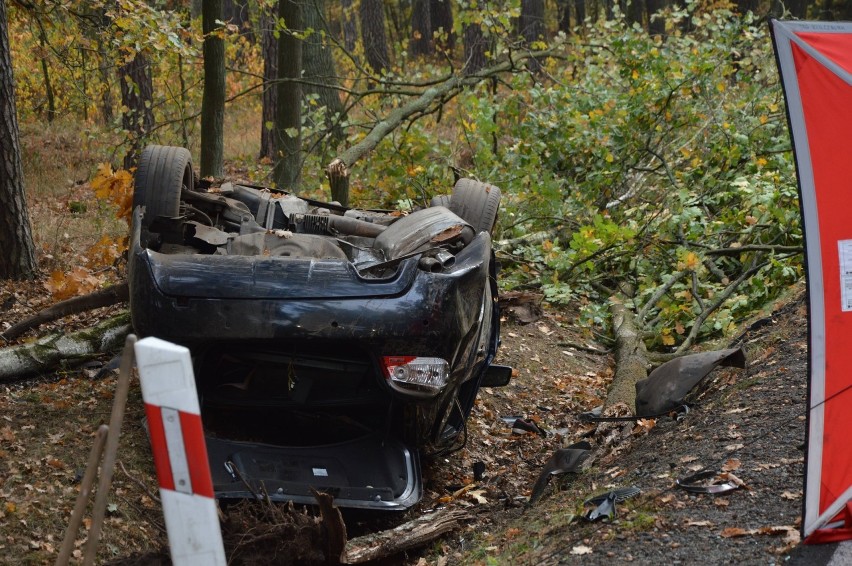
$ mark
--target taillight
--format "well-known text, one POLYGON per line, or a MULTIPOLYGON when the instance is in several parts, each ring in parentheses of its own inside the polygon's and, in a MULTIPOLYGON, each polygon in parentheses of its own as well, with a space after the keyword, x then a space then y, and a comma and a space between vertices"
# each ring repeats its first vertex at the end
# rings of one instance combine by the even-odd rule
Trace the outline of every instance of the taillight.
POLYGON ((384 356, 383 361, 387 376, 392 385, 400 385, 404 387, 419 389, 431 393, 437 393, 442 390, 447 383, 449 374, 447 361, 440 358, 430 357, 400 356, 384 356))

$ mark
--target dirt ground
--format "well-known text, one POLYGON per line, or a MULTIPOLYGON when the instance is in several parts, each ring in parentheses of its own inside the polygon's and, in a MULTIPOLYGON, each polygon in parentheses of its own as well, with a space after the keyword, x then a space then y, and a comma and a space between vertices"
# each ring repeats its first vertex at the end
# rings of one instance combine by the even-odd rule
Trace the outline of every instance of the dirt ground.
MULTIPOLYGON (((572 314, 547 309, 539 320, 522 326, 508 312, 503 327, 500 360, 518 369, 509 387, 483 390, 469 422, 467 443, 462 450, 426 464, 424 500, 405 515, 344 514, 350 536, 384 529, 437 509, 464 510, 469 517, 460 528, 423 548, 393 557, 386 564, 525 564, 638 562, 774 564, 782 562, 796 543, 801 509, 806 378, 806 309, 800 294, 745 330, 740 338, 750 360, 747 370, 721 369, 710 375, 689 414, 680 423, 668 418, 598 428, 578 421, 577 415, 603 402, 613 363, 605 348, 575 326, 572 314), (539 504, 530 508, 525 504, 542 466, 555 449, 583 439, 590 441, 593 455, 585 472, 550 482, 539 504), (691 495, 675 486, 675 480, 703 469, 731 473, 743 486, 725 495, 691 495), (614 521, 589 523, 581 519, 587 497, 633 485, 642 493, 617 505, 614 521), (512 432, 514 417, 535 422, 546 434, 512 432), (474 466, 485 469, 482 481, 474 481, 474 466)), ((115 376, 96 360, 83 369, 60 371, 35 379, 0 386, 0 564, 43 564, 55 561, 96 428, 109 420, 115 376)), ((125 564, 168 563, 165 533, 144 429, 141 396, 136 386, 131 392, 98 561, 125 564)), ((316 547, 320 529, 312 511, 237 507, 225 509, 224 531, 232 564, 289 564, 322 558, 316 547), (301 541, 300 549, 287 541, 301 541)), ((13 323, 48 302, 41 293, 7 285, 0 289, 0 324, 13 323)), ((107 311, 57 324, 61 331, 83 326, 107 311)), ((81 532, 74 555, 80 557, 85 537, 81 532)))

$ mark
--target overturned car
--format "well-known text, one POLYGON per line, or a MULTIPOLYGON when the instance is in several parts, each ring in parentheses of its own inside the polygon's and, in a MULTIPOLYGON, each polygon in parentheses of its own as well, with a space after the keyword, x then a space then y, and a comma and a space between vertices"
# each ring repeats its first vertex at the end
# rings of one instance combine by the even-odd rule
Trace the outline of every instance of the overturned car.
POLYGON ((496 265, 490 239, 500 199, 499 188, 465 178, 458 181, 451 195, 436 196, 430 206, 405 215, 393 212, 350 209, 252 185, 230 184, 207 189, 196 186, 189 152, 181 147, 149 146, 142 152, 136 173, 129 265, 132 322, 139 336, 154 336, 189 347, 193 360, 215 493, 222 499, 252 497, 264 492, 273 500, 313 503, 312 488, 332 494, 340 507, 406 510, 422 497, 420 457, 457 450, 466 440, 465 423, 481 386, 506 385, 512 369, 492 364, 499 342, 496 265))

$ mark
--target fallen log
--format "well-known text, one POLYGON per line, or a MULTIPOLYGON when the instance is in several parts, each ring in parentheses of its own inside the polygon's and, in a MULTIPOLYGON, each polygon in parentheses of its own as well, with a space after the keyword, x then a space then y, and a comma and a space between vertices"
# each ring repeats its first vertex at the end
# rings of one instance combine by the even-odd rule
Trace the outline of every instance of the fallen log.
POLYGON ((13 340, 27 331, 40 325, 70 315, 127 301, 129 297, 128 282, 122 282, 107 288, 99 290, 92 293, 62 301, 40 311, 31 317, 15 324, 1 334, 0 336, 8 341, 13 340))
POLYGON ((466 512, 459 510, 443 510, 425 515, 389 530, 354 538, 348 541, 340 561, 345 564, 358 564, 389 557, 404 551, 427 543, 446 533, 456 529, 460 526, 460 522, 472 518, 466 512))
POLYGON ((117 350, 123 343, 131 328, 129 311, 105 320, 93 327, 70 334, 59 333, 47 336, 26 344, 0 349, 0 383, 7 382, 51 370, 64 360, 84 358, 97 354, 117 350))
POLYGON ((638 381, 647 377, 647 351, 641 334, 636 327, 636 319, 630 308, 626 306, 627 298, 622 295, 618 295, 611 300, 611 307, 615 344, 614 348, 616 367, 615 374, 604 405, 604 410, 618 403, 624 403, 635 415, 636 385, 638 381))

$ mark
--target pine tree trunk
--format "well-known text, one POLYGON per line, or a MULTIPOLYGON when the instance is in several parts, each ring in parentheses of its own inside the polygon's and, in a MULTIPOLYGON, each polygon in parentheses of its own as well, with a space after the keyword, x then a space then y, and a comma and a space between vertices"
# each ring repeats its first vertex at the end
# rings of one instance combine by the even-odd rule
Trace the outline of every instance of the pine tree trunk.
POLYGON ((294 0, 279 0, 279 17, 284 20, 287 29, 280 32, 278 43, 278 78, 282 79, 277 85, 277 108, 275 134, 276 138, 276 163, 274 173, 275 182, 278 188, 294 192, 298 191, 300 180, 301 154, 301 87, 297 80, 301 78, 302 42, 288 30, 302 31, 302 17, 300 1, 294 0))
POLYGON ((469 75, 474 74, 485 67, 486 63, 486 54, 488 42, 484 36, 480 24, 476 23, 465 24, 463 33, 464 51, 464 58, 463 75, 469 75))
POLYGON ((389 59, 385 26, 385 16, 381 0, 361 0, 360 12, 359 10, 362 38, 366 59, 373 71, 379 74, 389 68, 389 59))
POLYGON ((578 26, 583 25, 586 18, 586 9, 585 0, 575 0, 574 4, 576 13, 576 22, 578 26))
POLYGON ((665 34, 665 18, 653 18, 654 14, 666 6, 666 0, 646 0, 646 6, 649 24, 648 29, 650 36, 661 36, 665 34))
POLYGON ((412 3, 411 24, 412 34, 411 34, 409 50, 412 55, 417 56, 427 56, 434 53, 434 47, 432 35, 430 0, 416 0, 412 3))
POLYGON ((276 118, 276 101, 277 87, 274 81, 277 79, 278 51, 278 41, 274 36, 277 20, 275 8, 264 7, 260 15, 262 39, 261 44, 264 61, 264 84, 262 96, 262 115, 260 157, 274 159, 276 154, 273 130, 276 118))
POLYGON ((222 0, 204 0, 202 6, 202 29, 205 37, 203 45, 204 75, 204 83, 201 114, 201 130, 200 171, 201 177, 222 177, 223 173, 225 84, 225 65, 224 40, 216 32, 221 28, 217 21, 222 21, 222 0))
MULTIPOLYGON (((544 11, 544 0, 521 0, 521 12, 519 20, 519 35, 523 38, 524 44, 530 47, 536 42, 545 38, 544 11)), ((531 60, 528 64, 528 68, 534 72, 541 72, 541 63, 536 60, 531 60)))
POLYGON ((352 4, 352 0, 341 0, 342 14, 343 23, 342 23, 345 48, 350 55, 354 57, 357 41, 357 25, 352 4))
POLYGON ((121 65, 119 69, 120 81, 123 106, 127 109, 122 116, 122 126, 130 134, 130 144, 124 159, 124 168, 129 168, 135 166, 139 152, 154 124, 154 120, 152 108, 153 98, 153 89, 148 60, 141 52, 137 52, 132 60, 121 65))
POLYGON ((23 173, 20 155, 19 134, 16 112, 13 71, 7 29, 7 16, 5 0, 0 0, 0 242, 3 242, 3 248, 0 252, 0 279, 26 279, 34 276, 37 268, 23 184, 23 173))
POLYGON ((452 4, 451 0, 430 0, 430 11, 432 32, 442 29, 446 39, 440 42, 442 48, 451 51, 455 45, 455 35, 453 32, 453 21, 452 4))

